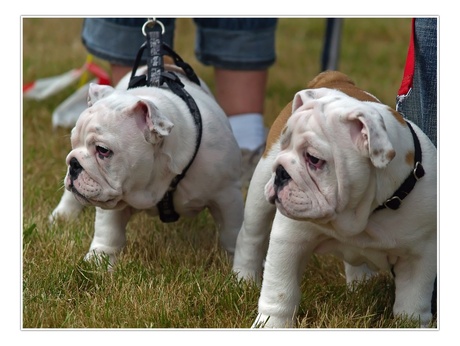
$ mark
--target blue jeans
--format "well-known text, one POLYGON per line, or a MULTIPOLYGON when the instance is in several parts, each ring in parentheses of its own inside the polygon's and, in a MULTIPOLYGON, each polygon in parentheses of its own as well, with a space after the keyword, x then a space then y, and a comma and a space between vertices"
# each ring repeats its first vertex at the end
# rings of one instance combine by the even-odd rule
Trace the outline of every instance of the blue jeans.
POLYGON ((436 147, 437 145, 437 18, 415 18, 415 25, 414 39, 415 47, 415 66, 413 83, 412 88, 404 99, 398 103, 397 108, 405 117, 414 122, 426 133, 436 147))
MULTIPOLYGON (((246 70, 259 70, 266 69, 275 62, 275 33, 277 22, 277 18, 194 18, 197 30, 195 46, 195 53, 199 61, 203 64, 225 69, 246 70)), ((84 22, 82 32, 82 41, 89 52, 95 56, 113 63, 128 66, 133 64, 137 53, 145 38, 142 33, 142 28, 147 18, 86 18, 84 22)), ((162 40, 173 48, 175 18, 157 18, 166 27, 162 40)))

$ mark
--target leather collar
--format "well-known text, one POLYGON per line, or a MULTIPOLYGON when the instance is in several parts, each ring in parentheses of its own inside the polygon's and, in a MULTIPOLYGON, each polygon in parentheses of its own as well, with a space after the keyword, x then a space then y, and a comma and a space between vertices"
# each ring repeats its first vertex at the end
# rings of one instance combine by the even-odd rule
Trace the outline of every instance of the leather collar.
POLYGON ((415 154, 414 159, 414 167, 410 174, 392 196, 374 210, 374 212, 383 209, 388 208, 394 210, 398 209, 401 204, 403 199, 411 192, 418 180, 422 178, 426 174, 422 165, 422 152, 419 140, 411 124, 407 120, 406 122, 411 132, 413 138, 415 154))

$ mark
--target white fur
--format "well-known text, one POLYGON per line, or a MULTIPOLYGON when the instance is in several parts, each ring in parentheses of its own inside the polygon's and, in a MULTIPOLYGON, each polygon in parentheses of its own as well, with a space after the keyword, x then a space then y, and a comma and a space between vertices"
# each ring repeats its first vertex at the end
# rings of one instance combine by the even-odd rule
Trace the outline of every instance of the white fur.
MULTIPOLYGON (((146 210, 153 215, 158 215, 156 206, 167 190, 173 178, 183 170, 192 158, 195 148, 197 130, 187 105, 167 88, 143 87, 127 90, 121 87, 116 89, 106 86, 91 85, 89 93, 89 107, 81 114, 71 135, 72 149, 65 160, 69 166, 75 158, 84 169, 72 182, 69 169, 64 181, 66 190, 58 206, 51 215, 52 220, 58 217, 74 218, 82 208, 83 204, 96 206, 95 235, 86 258, 91 258, 95 252, 108 254, 112 266, 126 241, 126 226, 132 214, 140 210, 146 210), (109 149, 114 153, 109 157, 104 157, 97 153, 97 145, 109 149), (72 184, 77 192, 75 199, 70 191, 72 184)), ((219 228, 221 244, 229 253, 233 253, 238 232, 241 226, 243 213, 243 202, 240 185, 240 165, 241 155, 226 116, 206 87, 200 87, 184 78, 181 78, 189 94, 193 97, 199 108, 202 117, 203 131, 200 148, 192 165, 174 193, 174 204, 176 212, 182 216, 193 216, 205 208, 209 209, 219 228)))
POLYGON ((282 135, 258 164, 248 192, 244 222, 238 238, 233 269, 241 279, 260 280, 263 270, 263 279, 259 303, 259 313, 253 327, 293 327, 301 294, 299 286, 306 264, 313 253, 333 253, 345 261, 347 282, 364 279, 377 270, 395 270, 396 298, 393 310, 396 315, 406 315, 419 318, 422 326, 428 325, 431 318, 431 296, 437 271, 437 217, 436 196, 437 176, 436 149, 418 127, 413 125, 422 147, 425 176, 418 181, 414 189, 404 200, 398 210, 385 209, 374 212, 375 208, 394 193, 413 168, 406 160, 407 153, 413 150, 413 140, 408 126, 396 118, 385 105, 372 102, 361 102, 338 91, 329 89, 302 90, 294 99, 293 112, 282 135), (281 188, 274 187, 275 171, 279 165, 283 166, 292 179, 281 188), (307 154, 323 159, 325 163, 318 167, 307 163, 307 154), (269 203, 267 199, 276 201, 276 206, 269 203))

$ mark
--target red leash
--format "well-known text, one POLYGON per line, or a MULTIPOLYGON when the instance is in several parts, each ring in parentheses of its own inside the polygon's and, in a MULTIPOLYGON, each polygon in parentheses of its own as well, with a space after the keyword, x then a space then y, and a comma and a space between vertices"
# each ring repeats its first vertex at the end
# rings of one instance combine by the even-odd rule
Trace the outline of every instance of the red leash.
POLYGON ((412 87, 415 67, 415 51, 414 42, 415 36, 414 38, 415 28, 415 18, 413 18, 412 21, 411 35, 409 45, 404 72, 403 78, 400 87, 398 91, 398 96, 408 95, 407 94, 412 87))

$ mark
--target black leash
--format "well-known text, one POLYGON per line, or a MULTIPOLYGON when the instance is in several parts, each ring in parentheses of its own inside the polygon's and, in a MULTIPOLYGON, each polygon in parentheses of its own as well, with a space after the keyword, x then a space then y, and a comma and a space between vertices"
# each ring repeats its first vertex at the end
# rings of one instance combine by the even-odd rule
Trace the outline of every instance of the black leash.
POLYGON ((414 155, 414 169, 393 195, 389 198, 381 205, 377 207, 374 211, 376 211, 387 208, 394 210, 398 209, 401 205, 402 201, 412 190, 415 186, 416 182, 420 179, 426 174, 422 165, 422 153, 420 143, 418 138, 414 130, 409 122, 406 122, 411 132, 413 138, 415 154, 414 155))
POLYGON ((160 87, 164 82, 163 76, 164 71, 163 56, 166 55, 171 57, 174 61, 175 65, 181 68, 189 80, 200 86, 201 84, 199 79, 191 66, 187 63, 170 47, 162 41, 162 35, 164 32, 164 28, 160 21, 150 21, 150 20, 144 24, 143 32, 146 37, 146 42, 143 43, 139 49, 134 63, 130 79, 128 89, 144 86, 151 86, 160 87), (141 61, 144 52, 147 47, 148 51, 147 70, 147 75, 142 75, 136 76, 136 73, 141 61), (154 25, 157 23, 161 25, 154 25))
POLYGON ((202 120, 200 111, 192 96, 185 90, 184 85, 176 74, 170 71, 164 71, 163 56, 167 55, 172 57, 176 65, 183 70, 188 79, 200 86, 200 81, 190 65, 185 62, 182 58, 167 45, 162 42, 162 35, 164 32, 164 28, 160 21, 154 20, 149 20, 144 25, 143 32, 146 37, 146 41, 141 46, 137 54, 129 83, 128 89, 145 86, 160 87, 165 83, 173 93, 180 97, 187 105, 193 117, 194 122, 197 129, 197 136, 195 150, 191 160, 181 173, 174 178, 162 199, 157 205, 161 222, 167 223, 177 221, 181 216, 175 211, 173 201, 173 195, 180 181, 185 177, 186 173, 191 166, 198 152, 201 143, 202 133, 202 120), (143 54, 146 47, 148 50, 147 71, 147 75, 136 76, 136 72, 139 66, 143 54))

